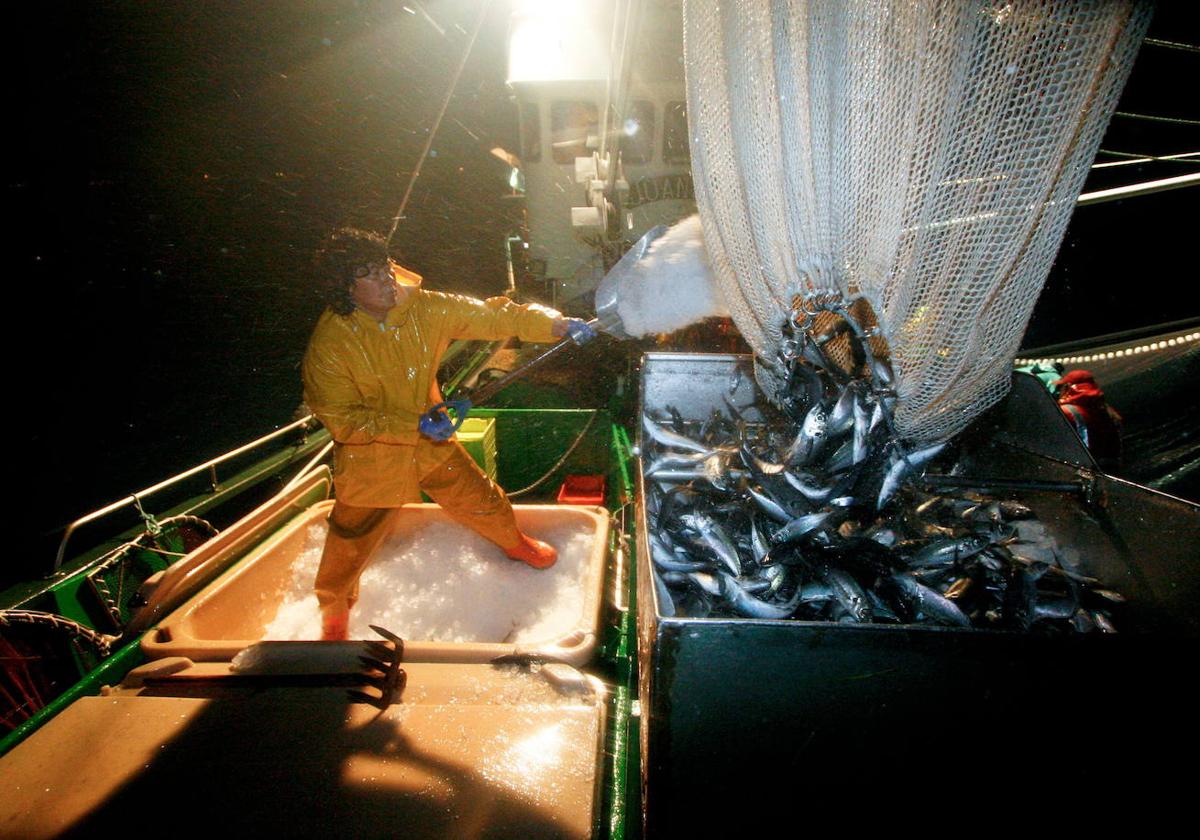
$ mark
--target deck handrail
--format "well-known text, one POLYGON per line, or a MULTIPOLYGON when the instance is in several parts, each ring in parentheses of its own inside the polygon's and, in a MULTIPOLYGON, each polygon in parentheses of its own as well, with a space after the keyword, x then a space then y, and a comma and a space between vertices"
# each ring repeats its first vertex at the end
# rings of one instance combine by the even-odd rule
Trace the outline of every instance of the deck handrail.
POLYGON ((283 490, 288 490, 303 481, 323 461, 333 448, 336 442, 331 438, 316 455, 312 457, 290 481, 284 486, 283 490))
POLYGON ((149 487, 131 494, 104 507, 80 517, 69 524, 59 545, 51 574, 57 574, 61 567, 69 539, 79 527, 89 524, 114 512, 132 506, 139 506, 142 499, 194 476, 206 470, 212 471, 212 483, 215 489, 217 482, 215 467, 291 432, 308 425, 315 420, 314 415, 309 414, 288 425, 149 487))

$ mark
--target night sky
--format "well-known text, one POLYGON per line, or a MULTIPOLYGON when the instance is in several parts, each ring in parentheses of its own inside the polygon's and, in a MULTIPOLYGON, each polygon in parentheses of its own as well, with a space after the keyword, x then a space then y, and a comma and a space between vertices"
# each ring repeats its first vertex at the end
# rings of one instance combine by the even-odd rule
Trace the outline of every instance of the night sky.
MULTIPOLYGON (((289 421, 300 400, 299 359, 322 305, 311 289, 308 258, 321 236, 340 223, 387 230, 480 6, 471 0, 427 0, 423 5, 438 25, 390 0, 114 2, 43 3, 11 29, 9 133, 17 147, 5 158, 11 280, 15 298, 5 348, 16 381, 8 415, 15 432, 14 481, 33 490, 33 530, 44 530, 289 421)), ((503 237, 519 224, 520 208, 505 200, 507 169, 487 151, 496 145, 516 150, 516 113, 504 84, 508 1, 492 6, 396 237, 397 252, 435 288, 485 295, 501 292, 505 283, 503 237)), ((1034 346, 1195 316, 1195 222, 1196 189, 1079 210, 1025 343, 1034 346)), ((1200 53, 1145 47, 1120 110, 1200 120, 1200 53)), ((1166 154, 1200 150, 1200 128, 1117 119, 1103 147, 1139 153, 1166 154)), ((1150 35, 1196 45, 1200 33, 1180 4, 1164 4, 1150 35)), ((1090 189, 1195 171, 1197 165, 1126 166, 1088 183, 1090 189)))
MULTIPOLYGON (((387 230, 472 29, 479 4, 462 0, 424 4, 445 34, 398 2, 348 2, 129 2, 60 4, 26 25, 19 43, 20 150, 5 177, 21 309, 39 322, 32 345, 8 331, 8 345, 30 412, 18 411, 21 468, 44 503, 34 515, 43 530, 288 422, 301 399, 298 363, 322 305, 310 282, 310 257, 319 239, 340 223, 387 230)), ((493 5, 395 238, 395 250, 435 288, 489 296, 505 286, 503 238, 520 221, 519 209, 502 199, 509 170, 488 152, 495 145, 515 149, 516 119, 504 82, 508 3, 493 5)))

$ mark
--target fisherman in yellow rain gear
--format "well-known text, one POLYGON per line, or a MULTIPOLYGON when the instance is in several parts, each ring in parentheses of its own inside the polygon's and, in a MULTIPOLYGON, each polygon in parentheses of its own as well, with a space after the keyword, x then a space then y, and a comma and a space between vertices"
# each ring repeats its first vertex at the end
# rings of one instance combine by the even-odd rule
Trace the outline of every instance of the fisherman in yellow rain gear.
POLYGON ((441 355, 454 339, 496 340, 514 336, 529 342, 548 342, 569 335, 582 343, 594 335, 589 325, 535 304, 519 305, 504 296, 482 300, 421 289, 422 277, 390 260, 385 239, 374 233, 343 227, 332 234, 317 254, 318 270, 328 287, 328 307, 317 323, 303 363, 305 402, 335 438, 334 473, 336 497, 315 587, 322 614, 322 639, 345 639, 348 634, 349 613, 357 599, 360 574, 390 530, 399 506, 420 500, 422 490, 456 520, 498 545, 510 557, 542 570, 557 560, 555 548, 520 531, 505 492, 485 475, 452 435, 448 418, 421 417, 442 399, 435 376, 441 355))

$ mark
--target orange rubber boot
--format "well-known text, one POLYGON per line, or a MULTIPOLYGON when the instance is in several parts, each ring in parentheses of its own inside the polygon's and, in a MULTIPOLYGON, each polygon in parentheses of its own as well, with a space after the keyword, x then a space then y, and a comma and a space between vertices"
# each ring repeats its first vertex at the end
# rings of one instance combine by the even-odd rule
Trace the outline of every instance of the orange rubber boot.
POLYGON ((348 632, 349 612, 325 612, 322 616, 322 640, 348 640, 348 632))
POLYGON ((504 549, 506 555, 511 559, 523 562, 536 569, 545 569, 554 565, 557 559, 557 552, 555 548, 547 543, 530 537, 522 533, 520 542, 515 547, 504 549))

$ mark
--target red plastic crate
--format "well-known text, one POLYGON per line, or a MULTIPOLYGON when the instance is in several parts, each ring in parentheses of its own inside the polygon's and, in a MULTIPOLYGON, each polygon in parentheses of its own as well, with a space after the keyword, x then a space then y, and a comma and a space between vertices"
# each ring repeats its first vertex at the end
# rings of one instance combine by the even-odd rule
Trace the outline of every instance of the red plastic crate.
POLYGON ((559 491, 557 499, 559 504, 585 505, 603 505, 605 498, 605 477, 601 475, 567 475, 559 491))

